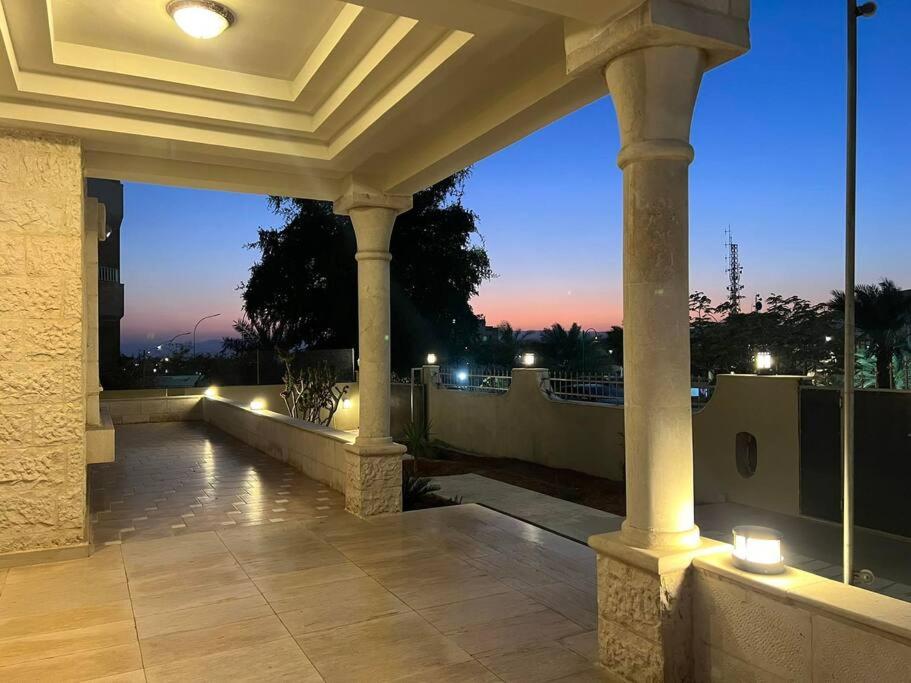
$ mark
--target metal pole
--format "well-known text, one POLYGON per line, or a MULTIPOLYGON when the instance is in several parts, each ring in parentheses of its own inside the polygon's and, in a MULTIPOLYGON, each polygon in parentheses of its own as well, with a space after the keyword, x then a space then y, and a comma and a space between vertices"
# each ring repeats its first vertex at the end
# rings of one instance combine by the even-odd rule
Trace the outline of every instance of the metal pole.
POLYGON ((855 204, 856 182, 856 31, 857 9, 855 0, 847 0, 847 37, 846 168, 845 241, 844 372, 842 410, 842 460, 843 566, 843 582, 851 585, 853 576, 853 511, 854 423, 855 307, 855 204))
POLYGON ((854 510, 854 378, 855 356, 855 287, 856 143, 857 57, 857 18, 874 14, 876 10, 876 3, 870 2, 858 6, 855 0, 847 0, 847 71, 846 94, 846 178, 845 201, 845 285, 844 338, 844 379, 842 409, 842 461, 843 563, 843 582, 850 585, 853 580, 854 510))

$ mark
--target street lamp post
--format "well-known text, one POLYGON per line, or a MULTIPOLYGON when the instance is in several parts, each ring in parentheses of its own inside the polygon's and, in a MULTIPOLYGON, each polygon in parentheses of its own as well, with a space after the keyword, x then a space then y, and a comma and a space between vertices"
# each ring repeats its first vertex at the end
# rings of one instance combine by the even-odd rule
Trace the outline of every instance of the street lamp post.
POLYGON ((582 331, 581 336, 581 347, 582 355, 581 353, 582 367, 582 374, 585 375, 585 336, 589 331, 593 332, 594 340, 597 341, 597 330, 591 327, 582 331))
POLYGON ((876 10, 875 2, 867 2, 857 6, 856 0, 847 0, 846 149, 845 234, 844 376, 842 408, 842 461, 843 563, 843 582, 850 585, 853 580, 854 457, 854 376, 855 354, 855 253, 856 177, 856 116, 857 82, 857 17, 872 16, 876 10))
POLYGON ((193 356, 195 359, 196 355, 196 333, 197 329, 201 322, 208 319, 216 317, 220 315, 220 312, 215 314, 208 315, 199 319, 194 327, 192 335, 193 335, 193 346, 192 344, 193 356))

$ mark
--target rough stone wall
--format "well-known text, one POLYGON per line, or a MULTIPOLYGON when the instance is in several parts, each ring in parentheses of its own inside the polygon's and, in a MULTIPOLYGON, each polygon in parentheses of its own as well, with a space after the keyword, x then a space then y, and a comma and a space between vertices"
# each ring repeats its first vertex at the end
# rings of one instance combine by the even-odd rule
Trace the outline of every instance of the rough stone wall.
POLYGON ((346 509, 353 514, 364 517, 382 514, 398 513, 402 511, 402 471, 401 454, 389 455, 361 455, 349 451, 346 455, 346 509))
POLYGON ((0 129, 0 553, 84 543, 85 493, 85 405, 83 353, 83 179, 80 143, 75 139, 0 129))
POLYGON ((597 562, 599 641, 599 660, 614 675, 628 681, 692 681, 692 660, 690 651, 691 617, 691 596, 687 572, 680 571, 659 575, 628 564, 616 558, 599 555, 597 562))

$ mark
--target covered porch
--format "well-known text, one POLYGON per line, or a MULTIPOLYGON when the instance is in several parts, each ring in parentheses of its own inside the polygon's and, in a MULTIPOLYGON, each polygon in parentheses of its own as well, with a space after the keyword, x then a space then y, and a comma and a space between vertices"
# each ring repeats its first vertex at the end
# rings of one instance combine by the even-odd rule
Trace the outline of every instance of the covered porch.
POLYGON ((92 526, 97 550, 89 558, 0 570, 0 679, 7 680, 254 680, 339 681, 376 680, 496 681, 602 680, 597 662, 594 553, 586 547, 477 505, 460 505, 363 520, 344 511, 343 496, 202 422, 182 422, 118 427, 118 459, 92 475, 92 526))

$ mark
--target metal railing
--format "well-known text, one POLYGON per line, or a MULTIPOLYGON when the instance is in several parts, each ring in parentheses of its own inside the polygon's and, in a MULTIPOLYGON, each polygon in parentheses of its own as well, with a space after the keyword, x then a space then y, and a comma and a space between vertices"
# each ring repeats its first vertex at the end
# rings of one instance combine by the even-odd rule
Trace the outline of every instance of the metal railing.
POLYGON ((511 383, 511 372, 508 368, 496 367, 482 367, 470 366, 468 367, 442 367, 437 375, 437 381, 444 389, 490 393, 504 393, 509 390, 511 383))
POLYGON ((105 282, 110 282, 119 283, 119 268, 107 266, 99 265, 99 280, 105 282))
MULTIPOLYGON (((544 383, 545 392, 552 398, 559 400, 591 402, 620 406, 624 404, 624 383, 622 379, 614 377, 558 371, 551 371, 549 378, 544 383)), ((714 386, 707 382, 694 380, 691 384, 691 401, 694 409, 701 409, 710 399, 714 386)))

